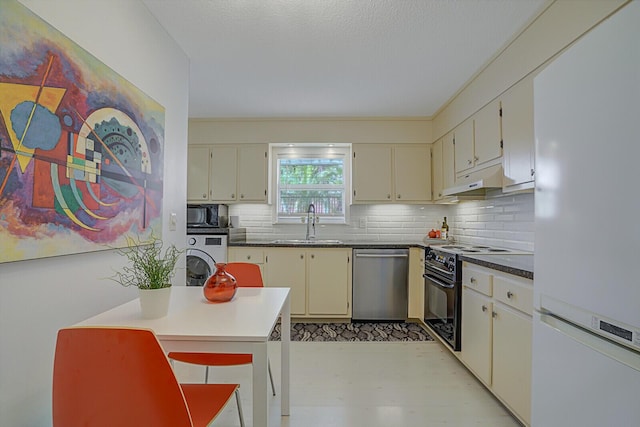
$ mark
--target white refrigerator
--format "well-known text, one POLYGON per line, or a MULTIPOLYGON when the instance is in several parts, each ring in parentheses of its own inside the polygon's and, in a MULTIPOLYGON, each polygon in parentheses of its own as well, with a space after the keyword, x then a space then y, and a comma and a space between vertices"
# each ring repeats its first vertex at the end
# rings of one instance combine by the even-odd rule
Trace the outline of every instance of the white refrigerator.
POLYGON ((627 5, 584 36, 546 67, 534 80, 534 112, 536 147, 535 237, 533 352, 532 367, 532 426, 537 427, 569 427, 640 426, 640 1, 636 0, 627 5))

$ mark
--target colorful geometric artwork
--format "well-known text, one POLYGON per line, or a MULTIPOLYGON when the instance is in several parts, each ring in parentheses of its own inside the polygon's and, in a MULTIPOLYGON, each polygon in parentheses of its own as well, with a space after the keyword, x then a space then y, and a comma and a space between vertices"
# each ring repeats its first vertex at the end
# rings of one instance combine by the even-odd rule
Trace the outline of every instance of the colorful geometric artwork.
POLYGON ((161 238, 164 146, 164 108, 96 58, 15 0, 0 0, 0 263, 115 248, 126 247, 126 236, 138 236, 143 241, 152 234, 161 238))

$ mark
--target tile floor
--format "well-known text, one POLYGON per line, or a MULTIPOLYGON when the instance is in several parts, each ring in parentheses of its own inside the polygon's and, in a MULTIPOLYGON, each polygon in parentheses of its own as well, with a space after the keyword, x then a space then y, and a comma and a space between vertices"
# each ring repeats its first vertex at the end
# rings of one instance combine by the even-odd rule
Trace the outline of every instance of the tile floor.
MULTIPOLYGON (((291 342, 291 416, 280 417, 279 382, 279 342, 269 345, 269 354, 278 395, 270 398, 270 426, 279 427, 400 427, 479 426, 502 427, 520 425, 482 385, 446 350, 437 342, 347 342, 291 342)), ((247 366, 238 367, 210 368, 210 382, 239 382, 246 425, 252 426, 251 393, 251 369, 247 366)), ((199 382, 203 380, 204 368, 176 363, 175 369, 180 381, 199 382)), ((210 426, 215 427, 240 426, 234 401, 210 426)))

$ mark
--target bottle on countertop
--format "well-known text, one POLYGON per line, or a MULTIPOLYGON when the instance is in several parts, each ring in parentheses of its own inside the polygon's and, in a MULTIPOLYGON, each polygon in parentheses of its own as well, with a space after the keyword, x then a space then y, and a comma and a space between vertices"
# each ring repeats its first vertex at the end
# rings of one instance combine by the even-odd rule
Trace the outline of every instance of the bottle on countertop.
POLYGON ((445 240, 448 239, 449 231, 449 227, 446 220, 446 217, 444 217, 444 220, 441 229, 441 239, 445 240))

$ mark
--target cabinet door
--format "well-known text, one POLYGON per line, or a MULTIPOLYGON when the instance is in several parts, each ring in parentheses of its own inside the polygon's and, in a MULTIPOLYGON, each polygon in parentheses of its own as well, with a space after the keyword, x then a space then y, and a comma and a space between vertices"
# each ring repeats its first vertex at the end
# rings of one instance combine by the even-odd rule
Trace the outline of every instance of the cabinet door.
POLYGON ((423 277, 424 269, 424 257, 425 251, 421 248, 410 248, 409 253, 409 270, 408 303, 408 318, 424 319, 424 301, 425 281, 423 277))
POLYGON ((399 202, 406 202, 427 201, 431 200, 431 171, 430 148, 428 144, 403 144, 394 146, 394 167, 395 189, 395 200, 399 202))
POLYGON ((440 200, 443 196, 442 192, 444 187, 443 184, 444 175, 443 170, 443 140, 441 139, 432 144, 431 155, 432 179, 432 200, 440 200))
POLYGON ((267 198, 267 144, 251 144, 247 145, 238 145, 238 151, 237 202, 249 201, 254 202, 256 201, 266 202, 267 198))
POLYGON ((263 279, 266 286, 266 278, 264 266, 264 253, 263 249, 259 248, 243 247, 228 247, 228 262, 238 262, 253 263, 259 265, 263 279))
POLYGON ((187 201, 205 201, 209 199, 209 161, 210 157, 209 146, 188 146, 187 190, 187 201))
POLYGON ((530 404, 531 396, 530 392, 531 386, 532 324, 531 317, 496 303, 493 309, 496 315, 493 319, 493 367, 492 382, 495 393, 504 399, 512 409, 526 421, 530 422, 531 408, 530 404))
POLYGON ((442 143, 442 156, 443 178, 443 190, 455 186, 455 156, 454 133, 451 132, 444 136, 442 143))
POLYGON ((223 202, 236 201, 236 196, 237 157, 237 150, 235 146, 227 145, 213 145, 211 148, 211 162, 210 169, 211 191, 211 199, 214 201, 223 202))
POLYGON ((491 385, 492 355, 492 304, 491 300, 487 297, 463 286, 462 305, 462 312, 461 333, 462 337, 461 348, 461 358, 476 375, 479 378, 488 385, 491 385))
POLYGON ((502 127, 504 146, 504 156, 503 160, 504 174, 504 187, 533 182, 534 178, 534 128, 533 105, 533 83, 532 78, 527 78, 506 92, 502 98, 502 127))
POLYGON ((306 315, 306 270, 305 253, 303 249, 291 248, 271 248, 265 251, 266 273, 266 285, 272 287, 290 287, 291 315, 306 315))
POLYGON ((308 287, 308 306, 310 315, 342 315, 347 316, 349 312, 350 290, 350 261, 351 249, 316 249, 307 251, 308 287))
POLYGON ((481 109, 475 116, 474 125, 474 166, 480 166, 491 160, 500 158, 502 154, 501 139, 502 141, 501 130, 500 105, 500 100, 495 100, 481 109))
POLYGON ((353 198, 354 202, 369 201, 386 202, 390 202, 393 196, 392 177, 391 164, 392 166, 392 146, 387 144, 353 144, 353 198))
POLYGON ((468 170, 474 167, 474 122, 472 118, 465 121, 454 129, 455 170, 457 173, 468 170))

